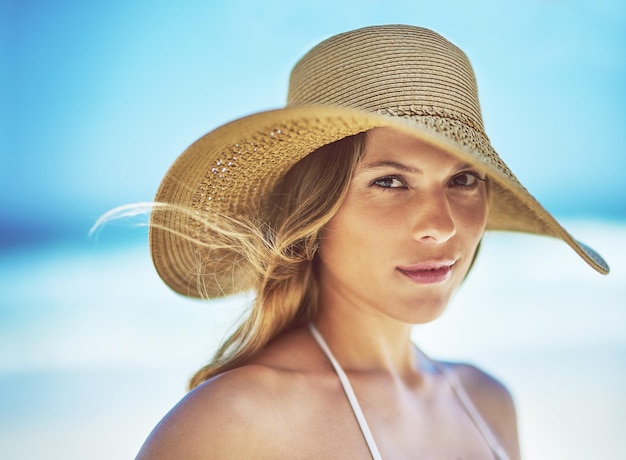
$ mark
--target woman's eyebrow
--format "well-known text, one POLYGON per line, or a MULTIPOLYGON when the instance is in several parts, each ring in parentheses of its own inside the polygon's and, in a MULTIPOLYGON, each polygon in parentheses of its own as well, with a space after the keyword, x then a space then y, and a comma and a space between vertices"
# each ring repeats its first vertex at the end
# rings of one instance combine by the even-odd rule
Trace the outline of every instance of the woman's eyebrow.
POLYGON ((390 167, 404 172, 415 173, 415 174, 422 173, 421 169, 409 166, 395 161, 387 160, 375 161, 377 162, 366 163, 362 164, 359 169, 362 171, 369 171, 379 169, 388 168, 390 167))
MULTIPOLYGON (((419 174, 423 172, 420 168, 415 167, 406 165, 406 164, 391 160, 382 160, 369 163, 363 163, 359 169, 362 171, 369 171, 378 169, 389 168, 389 167, 405 172, 419 174)), ((468 163, 457 163, 451 170, 458 171, 470 168, 474 167, 468 163)))

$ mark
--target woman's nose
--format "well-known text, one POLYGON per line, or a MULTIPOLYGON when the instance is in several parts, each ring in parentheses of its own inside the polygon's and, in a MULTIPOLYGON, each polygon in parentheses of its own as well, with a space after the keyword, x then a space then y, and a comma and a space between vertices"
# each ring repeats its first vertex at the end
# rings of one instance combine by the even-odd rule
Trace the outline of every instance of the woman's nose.
POLYGON ((456 234, 456 226, 448 199, 444 190, 437 190, 418 194, 419 195, 413 204, 413 208, 411 212, 413 237, 417 240, 425 242, 442 243, 447 241, 456 234))

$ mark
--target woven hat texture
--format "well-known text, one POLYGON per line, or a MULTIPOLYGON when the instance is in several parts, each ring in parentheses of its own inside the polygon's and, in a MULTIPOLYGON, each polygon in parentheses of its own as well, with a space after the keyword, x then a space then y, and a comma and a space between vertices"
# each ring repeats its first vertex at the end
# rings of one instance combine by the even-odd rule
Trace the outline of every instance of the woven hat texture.
MULTIPOLYGON (((594 269, 601 273, 608 273, 610 267, 595 251, 574 239, 537 201, 521 184, 493 148, 484 130, 475 78, 470 62, 461 50, 433 31, 413 26, 391 25, 364 28, 331 37, 310 50, 295 66, 291 74, 286 108, 258 113, 233 121, 210 132, 198 140, 179 156, 165 176, 154 201, 190 208, 197 215, 221 215, 240 217, 254 213, 282 175, 299 160, 323 145, 377 127, 392 127, 430 143, 471 164, 489 176, 491 185, 487 229, 516 231, 552 236, 563 240, 594 269)), ((208 262, 200 249, 179 234, 197 227, 196 238, 210 239, 211 235, 187 213, 171 211, 153 211, 150 244, 154 265, 162 278, 175 291, 188 296, 219 297, 251 288, 253 282, 240 255, 226 251, 215 255, 208 262), (198 282, 198 261, 203 261, 203 283, 198 282)))

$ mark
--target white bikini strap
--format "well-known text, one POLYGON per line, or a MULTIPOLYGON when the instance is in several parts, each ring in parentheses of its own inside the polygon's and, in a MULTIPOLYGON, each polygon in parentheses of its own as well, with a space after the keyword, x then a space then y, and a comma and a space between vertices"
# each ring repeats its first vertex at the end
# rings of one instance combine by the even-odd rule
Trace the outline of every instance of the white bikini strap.
POLYGON ((347 376, 335 358, 324 339, 313 323, 309 323, 309 329, 313 337, 332 365, 338 377, 356 418, 371 454, 373 460, 382 460, 382 458, 358 401, 349 380, 347 376))
POLYGON ((472 420, 493 452, 497 460, 510 460, 510 458, 504 449, 500 445, 490 429, 471 400, 455 373, 450 369, 432 360, 430 360, 448 381, 450 385, 466 412, 472 420))

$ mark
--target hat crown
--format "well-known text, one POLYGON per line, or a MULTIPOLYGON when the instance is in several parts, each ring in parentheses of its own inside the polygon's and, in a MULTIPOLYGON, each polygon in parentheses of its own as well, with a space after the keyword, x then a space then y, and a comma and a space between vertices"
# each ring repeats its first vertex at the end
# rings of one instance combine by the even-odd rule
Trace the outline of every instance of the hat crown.
POLYGON ((400 111, 402 115, 408 112, 444 112, 452 114, 484 133, 475 77, 470 63, 463 51, 438 34, 428 29, 402 25, 368 27, 334 36, 314 47, 295 65, 290 77, 287 105, 336 105, 393 115, 400 111))

